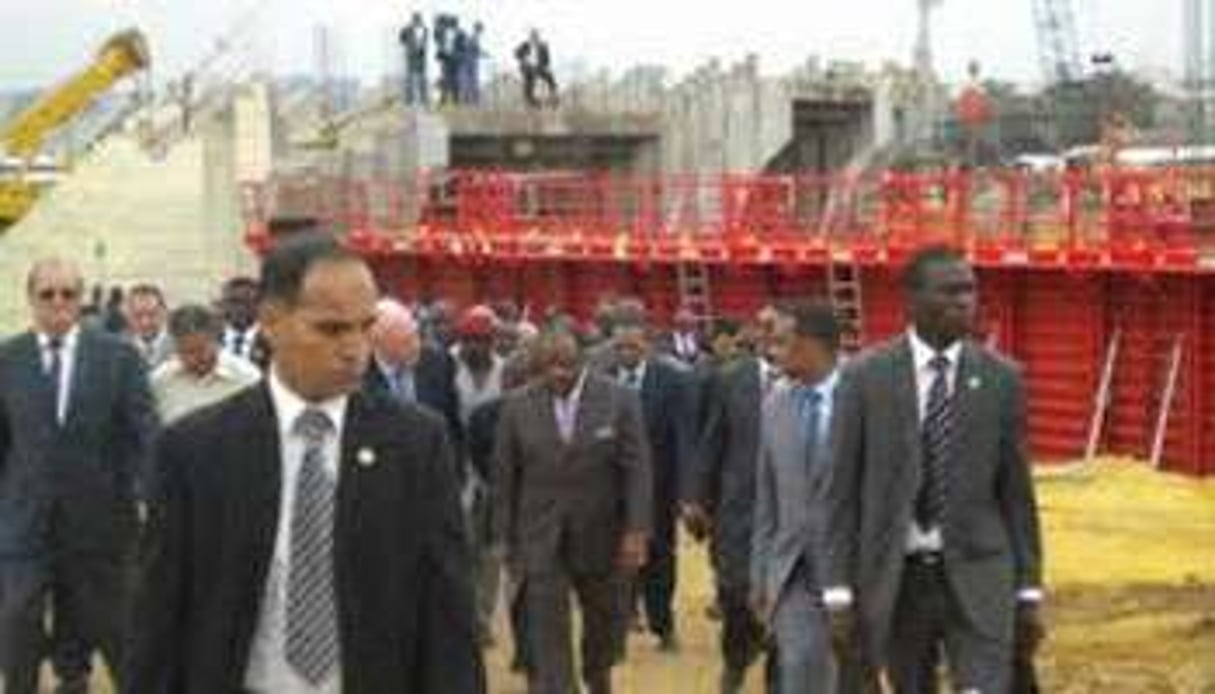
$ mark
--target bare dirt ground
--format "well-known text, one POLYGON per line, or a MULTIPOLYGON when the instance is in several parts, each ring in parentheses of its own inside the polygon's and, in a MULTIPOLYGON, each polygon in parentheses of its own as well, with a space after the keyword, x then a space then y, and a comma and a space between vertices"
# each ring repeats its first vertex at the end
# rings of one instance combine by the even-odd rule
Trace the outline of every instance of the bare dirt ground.
MULTIPOLYGON (((1053 630, 1039 662, 1045 692, 1063 694, 1215 694, 1215 480, 1201 483, 1156 473, 1126 461, 1105 461, 1096 474, 1046 471, 1039 476, 1038 489, 1043 514, 1049 590, 1048 611, 1053 630)), ((632 634, 628 661, 615 672, 616 691, 628 694, 714 694, 719 670, 716 643, 718 625, 704 616, 712 591, 704 549, 687 545, 680 560, 679 616, 683 647, 678 655, 662 654, 648 635, 632 634)), ((487 652, 493 694, 525 694, 524 680, 507 670, 510 646, 502 628, 498 646, 487 652)), ((762 692, 757 671, 750 676, 748 693, 762 692)))

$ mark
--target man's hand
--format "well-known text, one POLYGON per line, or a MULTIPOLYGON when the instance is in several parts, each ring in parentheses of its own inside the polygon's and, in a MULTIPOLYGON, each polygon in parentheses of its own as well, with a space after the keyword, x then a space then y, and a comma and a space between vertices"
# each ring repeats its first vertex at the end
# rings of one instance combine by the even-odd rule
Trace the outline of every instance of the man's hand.
POLYGON ((832 648, 837 658, 842 662, 851 659, 859 645, 857 641, 856 613, 854 605, 840 605, 842 606, 828 608, 827 612, 831 636, 832 648))
POLYGON ((1046 637, 1046 628, 1039 602, 1023 601, 1017 605, 1016 624, 1016 649, 1018 658, 1027 661, 1033 659, 1041 643, 1046 637))
POLYGON ((698 542, 703 542, 710 532, 712 525, 711 519, 702 505, 695 503, 687 503, 682 505, 681 512, 685 527, 691 536, 698 542))
POLYGON ((632 574, 640 570, 647 561, 647 535, 643 532, 634 531, 625 533, 621 540, 618 552, 617 561, 618 567, 627 573, 632 574))

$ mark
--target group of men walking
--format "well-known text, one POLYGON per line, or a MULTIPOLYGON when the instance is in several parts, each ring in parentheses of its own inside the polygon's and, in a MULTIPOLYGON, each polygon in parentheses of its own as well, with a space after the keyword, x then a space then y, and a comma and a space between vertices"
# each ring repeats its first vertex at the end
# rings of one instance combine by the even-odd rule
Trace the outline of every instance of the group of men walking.
POLYGON ((49 657, 64 692, 86 692, 93 652, 102 653, 122 693, 247 692, 482 692, 487 688, 481 649, 496 643, 493 617, 505 595, 517 668, 535 694, 609 693, 631 626, 643 625, 666 655, 681 652, 676 596, 680 529, 710 547, 720 630, 720 692, 740 692, 749 669, 762 659, 771 693, 935 692, 943 663, 955 690, 973 692, 1029 691, 1019 677, 1041 638, 1041 547, 1025 441, 1025 395, 1017 368, 970 337, 976 301, 976 276, 960 255, 944 247, 922 250, 906 268, 907 332, 845 361, 839 355, 841 328, 830 305, 814 299, 763 309, 750 326, 717 320, 709 336, 682 310, 669 333, 655 332, 640 301, 623 300, 601 315, 593 338, 560 313, 534 326, 508 307, 473 307, 453 319, 438 305, 424 313, 380 295, 365 263, 325 234, 304 230, 279 243, 266 257, 260 278, 229 281, 217 308, 185 305, 169 312, 159 288, 144 284, 127 292, 127 334, 115 335, 80 321, 82 278, 73 264, 55 259, 35 264, 27 281, 33 328, 0 346, 0 665, 6 693, 34 694, 41 662, 49 657), (581 654, 573 654, 571 597, 582 615, 581 654))

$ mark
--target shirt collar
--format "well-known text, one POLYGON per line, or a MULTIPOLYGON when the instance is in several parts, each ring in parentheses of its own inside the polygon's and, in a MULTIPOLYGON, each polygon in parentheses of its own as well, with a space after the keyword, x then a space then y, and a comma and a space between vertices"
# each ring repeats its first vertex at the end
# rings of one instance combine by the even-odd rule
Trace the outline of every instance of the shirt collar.
POLYGON ((956 369, 959 363, 963 342, 959 340, 955 341, 944 350, 939 352, 920 337, 917 331, 913 327, 908 330, 909 339, 912 351, 913 361, 917 372, 930 368, 931 361, 939 354, 944 355, 949 361, 950 369, 956 369))
MULTIPOLYGON (((74 325, 69 331, 62 336, 61 350, 65 352, 73 350, 78 340, 80 330, 78 325, 74 325)), ((42 332, 37 332, 37 339, 40 352, 49 349, 50 336, 42 332)))
POLYGON ((573 389, 564 397, 552 393, 554 401, 566 406, 579 402, 585 383, 587 375, 587 369, 584 367, 581 371, 575 384, 573 389))
POLYGON ((340 435, 348 402, 349 396, 343 395, 315 403, 309 402, 293 391, 281 380, 276 369, 272 368, 268 380, 271 398, 278 420, 280 435, 285 438, 292 435, 295 421, 306 408, 314 407, 324 412, 333 423, 336 432, 340 435))

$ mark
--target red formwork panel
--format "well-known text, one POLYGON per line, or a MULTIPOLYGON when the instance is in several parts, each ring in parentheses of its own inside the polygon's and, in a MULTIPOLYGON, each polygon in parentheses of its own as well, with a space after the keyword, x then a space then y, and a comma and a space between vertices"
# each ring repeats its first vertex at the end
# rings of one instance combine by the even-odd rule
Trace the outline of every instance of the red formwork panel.
POLYGON ((1199 408, 1199 395, 1203 385, 1198 367, 1201 362, 1201 354, 1205 346, 1201 328, 1201 278, 1195 275, 1180 275, 1164 278, 1163 287, 1168 343, 1165 348, 1166 361, 1174 336, 1181 335, 1181 355, 1177 381, 1164 441, 1162 466, 1167 470, 1196 475, 1201 459, 1202 412, 1199 408))
POLYGON ((720 316, 741 319, 749 318, 770 299, 769 279, 765 267, 742 265, 719 265, 712 268, 712 297, 714 312, 720 316))
POLYGON ((1096 390, 1099 382, 1101 358, 1105 337, 1105 308, 1104 283, 1099 276, 1038 271, 1026 276, 1015 305, 1018 318, 1013 356, 1021 362, 1025 370, 1031 448, 1036 461, 1075 459, 1084 449, 1096 390))
POLYGON ((520 284, 521 306, 532 320, 537 320, 551 309, 565 309, 567 296, 565 264, 556 262, 533 262, 527 264, 519 279, 520 284))
POLYGON ((632 269, 632 285, 636 288, 637 292, 646 302, 648 320, 657 327, 668 327, 681 301, 679 291, 676 265, 652 263, 643 265, 635 265, 632 269))
POLYGON ((1160 283, 1147 276, 1121 275, 1107 278, 1107 324, 1110 330, 1121 329, 1118 358, 1114 370, 1109 408, 1106 420, 1105 447, 1112 452, 1145 458, 1150 452, 1153 428, 1164 378, 1164 371, 1171 333, 1166 328, 1168 306, 1160 283))
POLYGON ((1018 315, 1017 308, 1023 272, 1004 269, 979 271, 978 277, 979 314, 977 320, 979 336, 991 347, 1007 355, 1015 357, 1017 350, 1018 315))
POLYGON ((768 284, 771 291, 771 299, 778 301, 795 301, 816 298, 827 298, 826 265, 784 265, 775 267, 770 271, 768 284))
POLYGON ((1198 475, 1215 475, 1215 276, 1206 275, 1195 278, 1198 306, 1193 317, 1198 344, 1195 351, 1196 358, 1193 367, 1194 380, 1199 385, 1194 395, 1195 422, 1198 428, 1196 450, 1190 465, 1190 471, 1198 475))
POLYGON ((862 334, 867 345, 885 340, 902 332, 907 328, 904 307, 904 297, 900 284, 898 271, 887 267, 865 267, 861 269, 862 289, 862 334))
POLYGON ((603 298, 611 296, 631 295, 636 293, 629 266, 622 263, 607 261, 596 262, 571 262, 563 266, 566 290, 565 309, 580 320, 589 320, 593 315, 596 307, 603 298))

